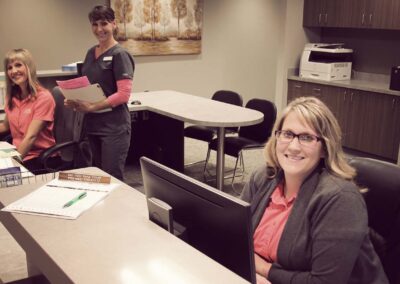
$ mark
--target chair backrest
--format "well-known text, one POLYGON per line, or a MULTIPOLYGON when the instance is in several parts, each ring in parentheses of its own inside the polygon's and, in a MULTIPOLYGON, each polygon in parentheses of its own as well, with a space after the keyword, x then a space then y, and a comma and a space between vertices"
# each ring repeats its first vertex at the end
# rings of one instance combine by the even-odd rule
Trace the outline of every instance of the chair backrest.
MULTIPOLYGON (((58 86, 52 89, 52 94, 56 104, 54 118, 54 132, 56 144, 72 141, 82 141, 82 136, 83 114, 79 112, 76 112, 71 109, 64 106, 64 98, 58 86)), ((72 147, 61 150, 61 156, 64 161, 71 161, 74 157, 74 150, 72 147)))
POLYGON ((214 100, 231 104, 238 106, 243 106, 243 100, 241 95, 233 91, 225 90, 219 90, 214 93, 211 99, 214 100))
POLYGON ((241 127, 239 131, 239 136, 256 141, 260 143, 265 143, 271 135, 274 123, 275 123, 277 112, 276 107, 274 103, 264 99, 252 99, 247 102, 245 107, 251 109, 259 111, 263 113, 264 117, 263 121, 258 124, 249 126, 241 127))
MULTIPOLYGON (((225 90, 219 90, 214 93, 211 99, 214 100, 227 103, 238 106, 243 106, 243 100, 241 95, 233 91, 225 90)), ((236 133, 237 133, 239 128, 237 127, 227 127, 226 130, 227 132, 236 133)))
POLYGON ((384 267, 386 273, 391 283, 400 283, 400 272, 398 268, 400 261, 400 166, 379 160, 368 158, 356 157, 349 160, 349 163, 356 169, 357 173, 355 181, 358 185, 366 189, 364 196, 368 212, 368 217, 371 239, 384 267))

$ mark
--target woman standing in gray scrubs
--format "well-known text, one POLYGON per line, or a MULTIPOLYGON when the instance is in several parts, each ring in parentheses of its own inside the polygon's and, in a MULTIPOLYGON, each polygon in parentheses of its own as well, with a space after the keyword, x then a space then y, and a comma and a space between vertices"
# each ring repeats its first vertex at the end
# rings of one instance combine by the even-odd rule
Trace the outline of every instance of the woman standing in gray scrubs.
POLYGON ((92 27, 92 31, 94 35, 98 40, 98 44, 89 49, 86 55, 82 68, 82 75, 87 76, 91 84, 98 83, 103 90, 106 97, 105 99, 94 103, 79 101, 78 103, 66 102, 66 105, 72 107, 78 111, 87 112, 85 120, 85 130, 89 140, 93 156, 93 162, 94 166, 98 167, 117 178, 123 181, 123 173, 125 162, 130 145, 131 131, 131 124, 129 111, 127 105, 130 96, 135 65, 132 57, 126 50, 122 48, 114 38, 117 27, 116 25, 114 11, 109 7, 101 5, 93 8, 88 16, 92 27), (98 112, 98 111, 112 108, 112 111, 98 112))

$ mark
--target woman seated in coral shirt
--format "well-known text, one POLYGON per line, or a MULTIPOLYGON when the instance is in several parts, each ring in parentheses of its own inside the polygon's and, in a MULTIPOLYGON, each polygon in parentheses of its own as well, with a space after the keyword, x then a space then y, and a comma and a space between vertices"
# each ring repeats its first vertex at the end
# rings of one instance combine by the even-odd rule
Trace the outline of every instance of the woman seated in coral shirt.
MULTIPOLYGON (((28 50, 24 49, 14 49, 7 53, 4 60, 4 66, 6 82, 5 117, 4 121, 0 123, 0 133, 4 133, 10 131, 13 139, 13 143, 21 155, 24 164, 31 172, 36 173, 43 168, 38 158, 40 154, 43 150, 55 145, 55 141, 53 133, 55 102, 50 92, 41 86, 37 79, 36 68, 32 56, 28 50)), ((49 164, 56 164, 60 162, 60 156, 50 158, 49 164)))

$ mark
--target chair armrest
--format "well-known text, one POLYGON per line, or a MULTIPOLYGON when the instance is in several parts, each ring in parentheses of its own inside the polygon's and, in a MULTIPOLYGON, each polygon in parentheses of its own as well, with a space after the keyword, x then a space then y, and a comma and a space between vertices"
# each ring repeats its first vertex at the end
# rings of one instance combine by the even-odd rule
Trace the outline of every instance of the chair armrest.
POLYGON ((39 157, 39 159, 44 169, 49 170, 54 170, 52 169, 47 167, 47 160, 51 157, 56 153, 65 148, 78 146, 79 143, 75 141, 68 141, 63 143, 57 144, 51 147, 46 150, 42 151, 39 157))

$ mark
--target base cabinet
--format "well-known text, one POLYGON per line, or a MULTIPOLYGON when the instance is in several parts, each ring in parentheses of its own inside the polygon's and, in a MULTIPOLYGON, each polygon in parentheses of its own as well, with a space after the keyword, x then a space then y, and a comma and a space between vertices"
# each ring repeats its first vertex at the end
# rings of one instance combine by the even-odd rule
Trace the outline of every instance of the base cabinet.
POLYGON ((290 80, 288 80, 288 102, 300 96, 314 96, 320 99, 329 107, 336 117, 343 132, 343 144, 345 147, 379 156, 393 161, 397 160, 400 140, 400 96, 389 95, 385 94, 330 86, 313 83, 290 80))

